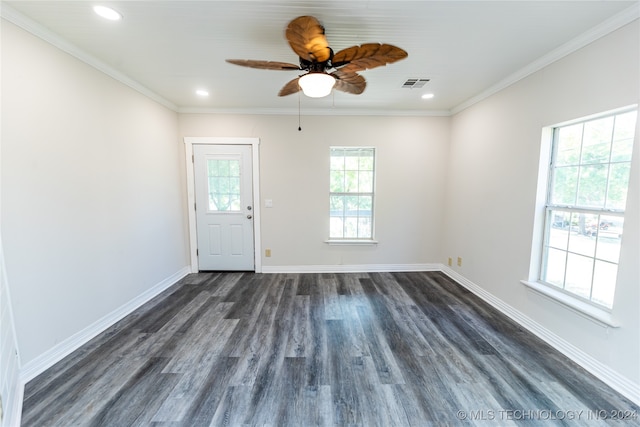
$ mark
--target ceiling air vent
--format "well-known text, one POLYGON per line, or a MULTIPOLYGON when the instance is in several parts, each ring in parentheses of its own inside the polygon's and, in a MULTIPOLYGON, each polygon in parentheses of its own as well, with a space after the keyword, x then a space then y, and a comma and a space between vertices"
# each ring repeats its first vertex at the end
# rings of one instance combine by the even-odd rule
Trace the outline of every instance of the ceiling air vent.
POLYGON ((403 83, 402 88, 406 88, 413 89, 422 88, 426 83, 430 81, 430 79, 425 79, 411 78, 409 79, 408 79, 403 83))

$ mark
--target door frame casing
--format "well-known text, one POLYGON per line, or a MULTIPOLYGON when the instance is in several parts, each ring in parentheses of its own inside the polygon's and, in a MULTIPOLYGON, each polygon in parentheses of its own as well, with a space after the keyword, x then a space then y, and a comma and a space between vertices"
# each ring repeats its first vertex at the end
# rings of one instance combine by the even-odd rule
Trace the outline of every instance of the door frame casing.
POLYGON ((198 273, 197 239, 195 193, 195 180, 193 158, 193 144, 210 145, 251 145, 252 171, 252 193, 253 213, 254 269, 256 273, 262 273, 261 252, 260 211, 259 146, 260 142, 259 138, 251 137, 244 138, 240 137, 184 137, 185 151, 186 175, 187 189, 189 241, 190 258, 191 262, 190 268, 192 273, 198 273))

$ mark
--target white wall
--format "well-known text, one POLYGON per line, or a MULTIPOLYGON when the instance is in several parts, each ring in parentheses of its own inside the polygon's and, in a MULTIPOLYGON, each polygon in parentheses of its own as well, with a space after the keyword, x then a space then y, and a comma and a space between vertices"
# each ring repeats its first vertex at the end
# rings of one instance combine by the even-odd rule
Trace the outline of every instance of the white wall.
POLYGON ((422 264, 437 261, 440 249, 445 163, 449 133, 449 117, 368 117, 302 116, 302 131, 298 131, 297 117, 290 116, 190 114, 179 114, 180 137, 260 137, 260 167, 262 211, 262 247, 272 249, 272 257, 262 259, 265 270, 278 266, 375 265, 422 264), (377 246, 331 246, 324 243, 328 236, 329 146, 376 146, 377 154, 375 224, 377 246), (264 199, 273 200, 273 208, 264 208, 264 199))
POLYGON ((182 144, 177 141, 177 114, 160 105, 11 24, 2 21, 2 230, 8 283, 13 301, 17 337, 23 366, 188 266, 185 226, 185 202, 180 155, 182 144))
POLYGON ((638 134, 636 139, 615 303, 612 313, 623 325, 616 329, 605 328, 562 306, 527 289, 518 281, 528 278, 532 244, 538 165, 540 154, 542 128, 564 121, 637 103, 639 99, 639 37, 638 20, 634 22, 570 55, 453 117, 445 213, 445 228, 441 258, 462 256, 463 266, 454 268, 462 275, 585 353, 635 383, 640 385, 640 292, 639 288, 640 200, 638 134))

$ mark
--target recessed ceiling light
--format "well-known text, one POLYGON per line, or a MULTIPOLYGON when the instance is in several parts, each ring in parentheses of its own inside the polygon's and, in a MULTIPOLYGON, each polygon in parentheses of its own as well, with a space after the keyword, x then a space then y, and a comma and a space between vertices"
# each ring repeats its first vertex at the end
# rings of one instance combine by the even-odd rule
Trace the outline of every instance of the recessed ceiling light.
POLYGON ((200 96, 205 97, 209 96, 209 92, 205 90, 199 89, 200 90, 196 90, 196 94, 200 96))
POLYGON ((422 95, 422 99, 430 99, 434 98, 434 94, 432 93, 427 93, 422 95))
POLYGON ((115 21, 123 19, 122 18, 122 14, 111 8, 103 6, 94 6, 94 12, 100 16, 106 19, 115 21))

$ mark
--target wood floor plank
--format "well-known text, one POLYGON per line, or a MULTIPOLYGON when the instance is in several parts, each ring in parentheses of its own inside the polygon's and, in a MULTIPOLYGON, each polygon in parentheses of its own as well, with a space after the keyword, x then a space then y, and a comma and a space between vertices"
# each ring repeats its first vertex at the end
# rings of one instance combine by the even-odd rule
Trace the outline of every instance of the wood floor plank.
POLYGON ((252 391, 252 387, 248 386, 228 386, 226 390, 221 402, 217 407, 210 425, 212 427, 219 427, 228 426, 230 427, 244 425, 243 420, 248 409, 252 391))
POLYGON ((306 358, 307 362, 307 380, 309 386, 320 386, 330 384, 328 366, 327 335, 325 318, 324 299, 324 290, 319 286, 312 286, 314 276, 309 274, 302 274, 299 279, 297 290, 298 295, 309 295, 310 303, 310 349, 310 356, 306 358))
POLYGON ((25 388, 22 422, 23 426, 146 426, 169 427, 248 426, 416 426, 550 424, 535 418, 536 411, 582 411, 582 419, 554 420, 551 425, 623 425, 612 421, 593 418, 594 411, 626 411, 631 416, 623 424, 640 426, 640 408, 440 272, 284 274, 263 274, 228 272, 209 272, 189 275, 30 382, 25 388), (531 418, 515 422, 504 415, 513 410, 529 410, 531 418))
POLYGON ((405 384, 405 379, 401 370, 396 361, 393 353, 384 335, 380 332, 380 328, 376 327, 374 316, 367 307, 362 306, 358 306, 357 309, 359 317, 362 323, 363 330, 367 338, 370 354, 374 362, 379 379, 382 384, 405 384))
POLYGON ((341 425, 361 425, 363 421, 362 413, 357 396, 355 380, 352 368, 351 358, 348 350, 350 345, 347 341, 347 336, 343 320, 327 320, 328 350, 331 389, 333 404, 334 424, 341 425))
POLYGON ((152 415, 175 385, 178 379, 176 375, 161 373, 168 360, 163 358, 151 358, 110 400, 91 420, 90 426, 145 425, 149 423, 152 415))
POLYGON ((311 341, 311 337, 310 332, 311 328, 310 317, 310 297, 307 295, 296 295, 294 299, 294 305, 287 345, 286 357, 304 357, 310 355, 311 341))

